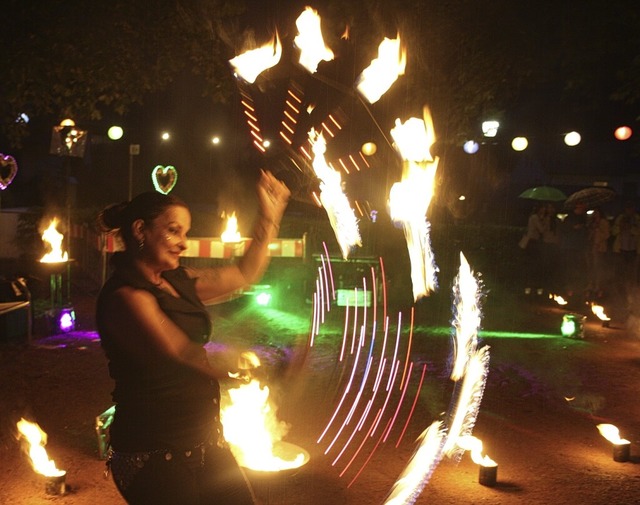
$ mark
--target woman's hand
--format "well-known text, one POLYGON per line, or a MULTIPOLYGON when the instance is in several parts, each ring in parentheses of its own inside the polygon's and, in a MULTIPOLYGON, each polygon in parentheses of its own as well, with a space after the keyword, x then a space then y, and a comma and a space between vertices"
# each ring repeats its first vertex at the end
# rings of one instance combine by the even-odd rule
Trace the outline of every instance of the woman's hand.
POLYGON ((281 220, 288 203, 291 193, 285 184, 267 171, 262 171, 257 186, 258 200, 259 198, 260 213, 265 220, 272 222, 277 228, 281 220))

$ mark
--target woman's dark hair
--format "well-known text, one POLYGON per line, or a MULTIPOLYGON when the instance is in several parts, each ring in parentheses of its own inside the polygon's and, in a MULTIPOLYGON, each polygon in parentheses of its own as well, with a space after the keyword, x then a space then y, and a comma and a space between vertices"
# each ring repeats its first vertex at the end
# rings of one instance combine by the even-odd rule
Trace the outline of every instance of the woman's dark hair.
POLYGON ((106 232, 119 232, 125 245, 126 249, 130 249, 134 243, 131 226, 134 221, 141 219, 146 223, 150 223, 160 215, 168 208, 174 206, 180 206, 188 208, 186 204, 178 197, 167 195, 154 191, 149 191, 138 195, 130 201, 107 206, 98 216, 98 225, 101 231, 106 232))

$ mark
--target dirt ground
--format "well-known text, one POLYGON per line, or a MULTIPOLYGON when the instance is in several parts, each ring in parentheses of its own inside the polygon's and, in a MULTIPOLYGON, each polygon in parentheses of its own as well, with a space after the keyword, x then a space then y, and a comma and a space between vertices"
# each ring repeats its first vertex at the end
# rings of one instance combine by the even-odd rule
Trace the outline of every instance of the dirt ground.
MULTIPOLYGON (((561 337, 559 329, 564 310, 543 297, 504 294, 487 303, 483 318, 482 345, 490 345, 489 373, 473 434, 484 442, 484 452, 499 464, 495 487, 479 484, 479 468, 465 452, 459 459, 443 458, 414 503, 465 504, 640 504, 640 340, 627 313, 613 320, 608 328, 588 314, 583 340, 561 337), (614 462, 611 445, 599 433, 596 424, 614 423, 631 443, 630 462, 614 462)), ((279 417, 291 425, 286 440, 306 449, 312 458, 301 470, 278 475, 249 474, 257 495, 263 504, 382 504, 411 457, 419 434, 435 421, 446 419, 457 391, 449 377, 451 348, 449 333, 441 321, 418 321, 413 330, 410 357, 415 368, 407 380, 405 401, 398 407, 400 388, 390 390, 386 414, 376 431, 371 430, 376 409, 383 405, 385 392, 380 392, 360 431, 353 422, 339 427, 363 380, 363 366, 353 367, 354 356, 339 360, 343 333, 336 310, 322 328, 313 345, 301 354, 294 353, 294 341, 306 342, 311 321, 310 305, 293 315, 282 310, 259 310, 234 302, 235 306, 214 311, 216 336, 223 342, 248 342, 264 359, 279 417), (381 440, 383 431, 394 410, 398 415, 386 441, 381 440), (344 393, 353 370, 352 392, 344 393), (301 359, 296 367, 289 366, 292 359, 301 359), (418 387, 424 366, 425 372, 419 394, 418 387), (349 400, 338 408, 343 395, 349 400)), ((67 335, 37 336, 29 346, 0 345, 0 504, 36 505, 54 503, 73 505, 123 503, 110 479, 103 477, 104 462, 99 459, 94 418, 109 407, 112 386, 100 345, 92 326, 93 296, 84 296, 74 301, 79 318, 77 331, 67 335), (21 416, 38 423, 48 435, 48 453, 66 472, 67 492, 62 496, 46 495, 44 479, 35 474, 15 438, 15 423, 21 416)), ((360 420, 366 400, 372 399, 371 376, 353 416, 360 420)), ((408 344, 406 329, 399 344, 400 356, 408 344)), ((388 345, 391 352, 396 334, 391 331, 388 345)), ((410 316, 403 313, 405 330, 410 316)))

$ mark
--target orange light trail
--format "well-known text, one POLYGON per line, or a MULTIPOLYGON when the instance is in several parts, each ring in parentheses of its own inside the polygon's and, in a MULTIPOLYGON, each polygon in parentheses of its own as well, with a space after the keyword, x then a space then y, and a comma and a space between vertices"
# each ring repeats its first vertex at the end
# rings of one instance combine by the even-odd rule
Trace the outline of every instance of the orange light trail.
POLYGON ((411 409, 404 426, 402 431, 396 443, 395 447, 397 448, 403 438, 412 416, 418 401, 419 395, 422 385, 426 370, 426 363, 423 367, 422 374, 411 409))
MULTIPOLYGON (((355 359, 347 385, 346 385, 342 396, 335 410, 328 423, 317 442, 317 443, 321 442, 324 437, 331 426, 342 406, 352 386, 355 374, 359 360, 360 352, 361 347, 358 345, 356 354, 355 359)), ((329 451, 330 447, 325 451, 325 455, 329 451)))
POLYGON ((402 389, 404 385, 405 377, 410 356, 411 352, 412 342, 413 337, 414 319, 414 305, 411 308, 411 314, 409 334, 409 338, 405 361, 402 378, 400 385, 400 389, 402 389))

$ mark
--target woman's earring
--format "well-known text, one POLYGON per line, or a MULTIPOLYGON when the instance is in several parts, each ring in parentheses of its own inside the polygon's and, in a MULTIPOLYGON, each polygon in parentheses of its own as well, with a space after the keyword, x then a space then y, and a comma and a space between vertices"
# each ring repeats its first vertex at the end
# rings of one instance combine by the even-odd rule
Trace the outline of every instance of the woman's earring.
POLYGON ((144 248, 145 241, 144 238, 141 238, 138 243, 139 252, 140 250, 141 252, 144 248))

